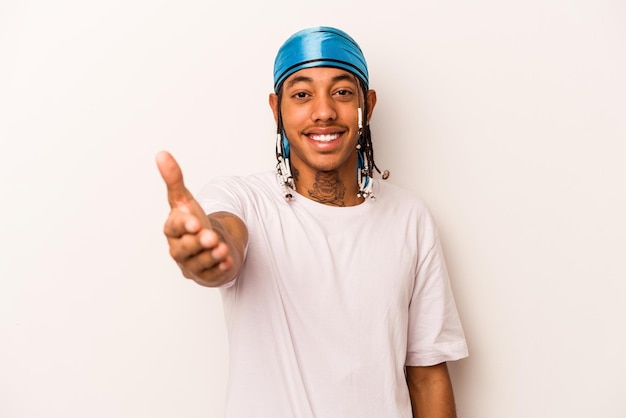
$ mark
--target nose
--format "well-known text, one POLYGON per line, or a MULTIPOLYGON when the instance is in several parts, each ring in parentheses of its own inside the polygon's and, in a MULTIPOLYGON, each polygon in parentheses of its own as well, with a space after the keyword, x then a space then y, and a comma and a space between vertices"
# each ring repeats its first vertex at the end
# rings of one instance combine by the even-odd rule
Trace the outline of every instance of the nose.
POLYGON ((335 120, 337 115, 336 113, 335 104, 331 96, 325 94, 323 95, 319 95, 314 99, 311 117, 314 122, 327 122, 335 120))

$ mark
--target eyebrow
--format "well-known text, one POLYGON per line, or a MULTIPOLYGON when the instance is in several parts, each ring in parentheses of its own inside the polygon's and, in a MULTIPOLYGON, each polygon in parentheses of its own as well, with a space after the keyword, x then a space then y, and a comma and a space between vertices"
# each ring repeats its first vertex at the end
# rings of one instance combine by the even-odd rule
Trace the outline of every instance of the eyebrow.
POLYGON ((287 81, 286 87, 290 88, 291 87, 295 84, 301 82, 309 82, 307 83, 313 82, 313 79, 309 77, 301 76, 296 76, 288 82, 287 81))
MULTIPOLYGON (((286 87, 289 88, 296 84, 300 82, 311 83, 314 81, 311 77, 303 76, 296 76, 291 80, 287 82, 286 87)), ((332 78, 332 82, 334 83, 347 80, 352 81, 356 83, 356 80, 354 76, 350 74, 341 74, 332 78)))

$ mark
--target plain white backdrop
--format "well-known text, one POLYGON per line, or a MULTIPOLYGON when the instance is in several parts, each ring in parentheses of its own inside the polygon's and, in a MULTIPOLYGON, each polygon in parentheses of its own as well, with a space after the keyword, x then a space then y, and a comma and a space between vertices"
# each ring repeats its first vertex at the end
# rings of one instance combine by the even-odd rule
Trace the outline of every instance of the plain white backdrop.
POLYGON ((196 191, 212 176, 266 170, 274 167, 274 122, 266 100, 272 88, 272 63, 279 45, 296 30, 309 26, 334 25, 353 35, 364 50, 379 100, 372 123, 377 164, 392 173, 389 180, 417 192, 430 204, 440 230, 470 348, 470 357, 451 365, 460 418, 620 418, 626 416, 624 396, 626 292, 626 164, 626 4, 618 0, 438 1, 249 1, 243 2, 115 0, 105 2, 2 0, 0 10, 0 418, 221 417, 225 393, 227 347, 219 294, 183 279, 169 257, 161 230, 168 210, 164 188, 153 160, 158 150, 169 149, 182 164, 189 189, 196 191))

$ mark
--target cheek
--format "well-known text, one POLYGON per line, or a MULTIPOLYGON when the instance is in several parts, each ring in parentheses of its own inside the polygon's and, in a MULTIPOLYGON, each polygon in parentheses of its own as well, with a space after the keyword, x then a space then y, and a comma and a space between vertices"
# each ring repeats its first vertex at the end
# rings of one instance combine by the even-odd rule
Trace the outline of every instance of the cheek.
POLYGON ((356 106, 347 106, 342 109, 342 116, 344 120, 352 122, 356 125, 358 121, 358 105, 356 106))
POLYGON ((309 119, 309 114, 304 107, 284 107, 282 110, 282 119, 285 130, 295 129, 299 129, 301 125, 305 125, 309 119))

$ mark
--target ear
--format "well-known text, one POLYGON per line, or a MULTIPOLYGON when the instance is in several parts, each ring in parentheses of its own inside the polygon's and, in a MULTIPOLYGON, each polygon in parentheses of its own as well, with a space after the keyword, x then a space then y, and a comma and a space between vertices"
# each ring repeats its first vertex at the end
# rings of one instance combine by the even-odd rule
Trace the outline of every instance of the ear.
POLYGON ((376 105, 377 99, 375 90, 369 90, 368 89, 366 98, 368 111, 366 121, 366 125, 369 125, 375 105, 376 105))
POLYGON ((270 93, 269 98, 269 104, 271 108, 274 115, 275 123, 278 124, 278 96, 274 93, 270 93))

